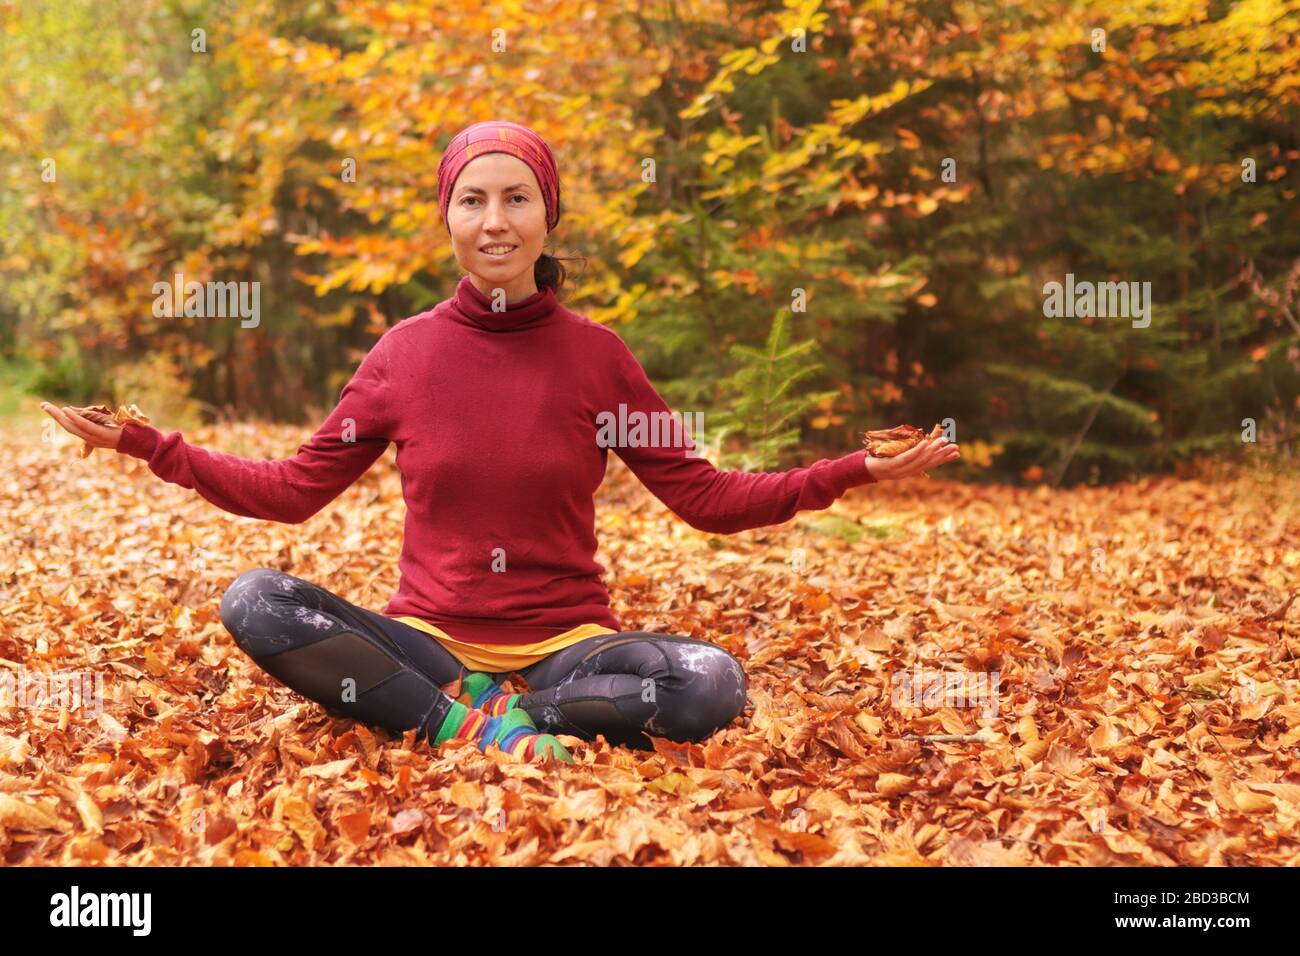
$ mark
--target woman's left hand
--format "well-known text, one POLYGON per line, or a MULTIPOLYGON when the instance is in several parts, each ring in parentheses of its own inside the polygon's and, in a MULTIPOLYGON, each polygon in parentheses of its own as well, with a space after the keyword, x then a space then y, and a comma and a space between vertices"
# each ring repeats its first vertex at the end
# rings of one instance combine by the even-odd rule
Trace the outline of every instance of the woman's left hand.
POLYGON ((877 481, 894 480, 909 478, 950 461, 960 458, 959 446, 943 437, 923 441, 900 455, 890 458, 873 457, 865 452, 867 470, 877 481))
POLYGON ((83 459, 91 448, 109 448, 116 449, 122 434, 122 427, 116 423, 101 424, 86 417, 74 406, 59 406, 43 401, 39 407, 44 411, 69 433, 83 440, 88 447, 82 454, 83 459))

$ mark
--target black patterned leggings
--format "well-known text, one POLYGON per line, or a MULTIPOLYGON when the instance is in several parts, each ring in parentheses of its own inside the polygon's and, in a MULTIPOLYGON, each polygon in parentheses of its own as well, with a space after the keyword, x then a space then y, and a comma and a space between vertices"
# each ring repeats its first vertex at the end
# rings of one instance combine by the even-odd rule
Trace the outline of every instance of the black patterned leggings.
MULTIPOLYGON (((277 680, 335 713, 396 732, 414 728, 431 740, 441 725, 453 701, 440 688, 469 670, 430 635, 402 622, 356 606, 321 587, 275 569, 257 567, 238 576, 221 601, 220 618, 241 649, 277 680)), ((590 637, 518 670, 532 688, 519 702, 543 733, 564 733, 591 741, 600 733, 612 744, 652 750, 647 734, 679 741, 703 741, 737 717, 746 703, 747 679, 739 660, 722 648, 698 639, 645 632, 627 632, 590 637)), ((510 672, 488 673, 498 683, 510 672)))

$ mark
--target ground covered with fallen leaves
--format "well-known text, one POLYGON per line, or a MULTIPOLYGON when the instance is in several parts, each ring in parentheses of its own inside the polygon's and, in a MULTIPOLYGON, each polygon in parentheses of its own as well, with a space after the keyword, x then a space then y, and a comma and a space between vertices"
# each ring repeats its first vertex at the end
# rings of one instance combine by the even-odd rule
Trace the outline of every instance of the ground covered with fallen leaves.
MULTIPOLYGON (((1064 491, 969 485, 935 477, 855 489, 825 512, 804 512, 783 526, 722 537, 694 532, 647 493, 614 457, 598 500, 598 532, 615 610, 626 626, 712 639, 741 658, 749 672, 751 708, 704 745, 658 741, 654 754, 564 737, 578 764, 525 764, 466 746, 437 748, 332 716, 266 676, 237 648, 217 616, 223 589, 249 567, 278 567, 379 611, 395 587, 404 511, 392 448, 357 484, 306 524, 293 526, 229 516, 189 491, 157 480, 143 462, 101 450, 79 462, 74 443, 42 442, 37 427, 6 435, 11 460, 0 483, 0 670, 103 675, 104 711, 28 706, 0 689, 0 861, 6 864, 369 864, 1292 865, 1300 861, 1300 604, 1290 604, 1300 573, 1300 488, 1295 477, 1236 471, 1064 491), (899 673, 919 668, 999 677, 993 707, 915 705, 893 693, 899 673)), ((285 457, 303 441, 301 429, 231 424, 186 435, 200 446, 251 457, 285 457)))

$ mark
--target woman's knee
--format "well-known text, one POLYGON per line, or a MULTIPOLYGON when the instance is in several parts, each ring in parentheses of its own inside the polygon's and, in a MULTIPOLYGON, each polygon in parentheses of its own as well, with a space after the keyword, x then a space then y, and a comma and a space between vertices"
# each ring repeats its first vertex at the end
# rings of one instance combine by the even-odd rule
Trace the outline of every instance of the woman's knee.
POLYGON ((668 717, 677 739, 696 741, 706 739, 735 720, 742 712, 746 703, 747 679, 743 666, 735 656, 719 646, 705 642, 673 642, 666 651, 673 658, 674 670, 682 680, 668 703, 669 714, 661 713, 660 718, 668 717))
POLYGON ((277 569, 262 567, 248 570, 238 576, 225 591, 220 606, 220 620, 242 649, 252 652, 248 642, 261 637, 273 606, 264 597, 270 591, 287 591, 292 588, 293 580, 291 576, 277 569))

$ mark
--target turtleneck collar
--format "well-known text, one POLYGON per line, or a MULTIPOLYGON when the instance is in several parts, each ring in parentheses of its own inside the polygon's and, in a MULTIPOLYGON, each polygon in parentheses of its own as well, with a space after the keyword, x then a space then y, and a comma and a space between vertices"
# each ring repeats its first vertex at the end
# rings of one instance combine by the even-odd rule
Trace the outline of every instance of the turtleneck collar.
POLYGON ((452 299, 453 310, 459 318, 482 329, 495 332, 512 331, 532 327, 540 323, 554 311, 557 305, 557 299, 552 289, 544 288, 532 295, 516 302, 507 304, 505 311, 499 312, 492 311, 492 299, 478 290, 469 276, 463 276, 452 299))

